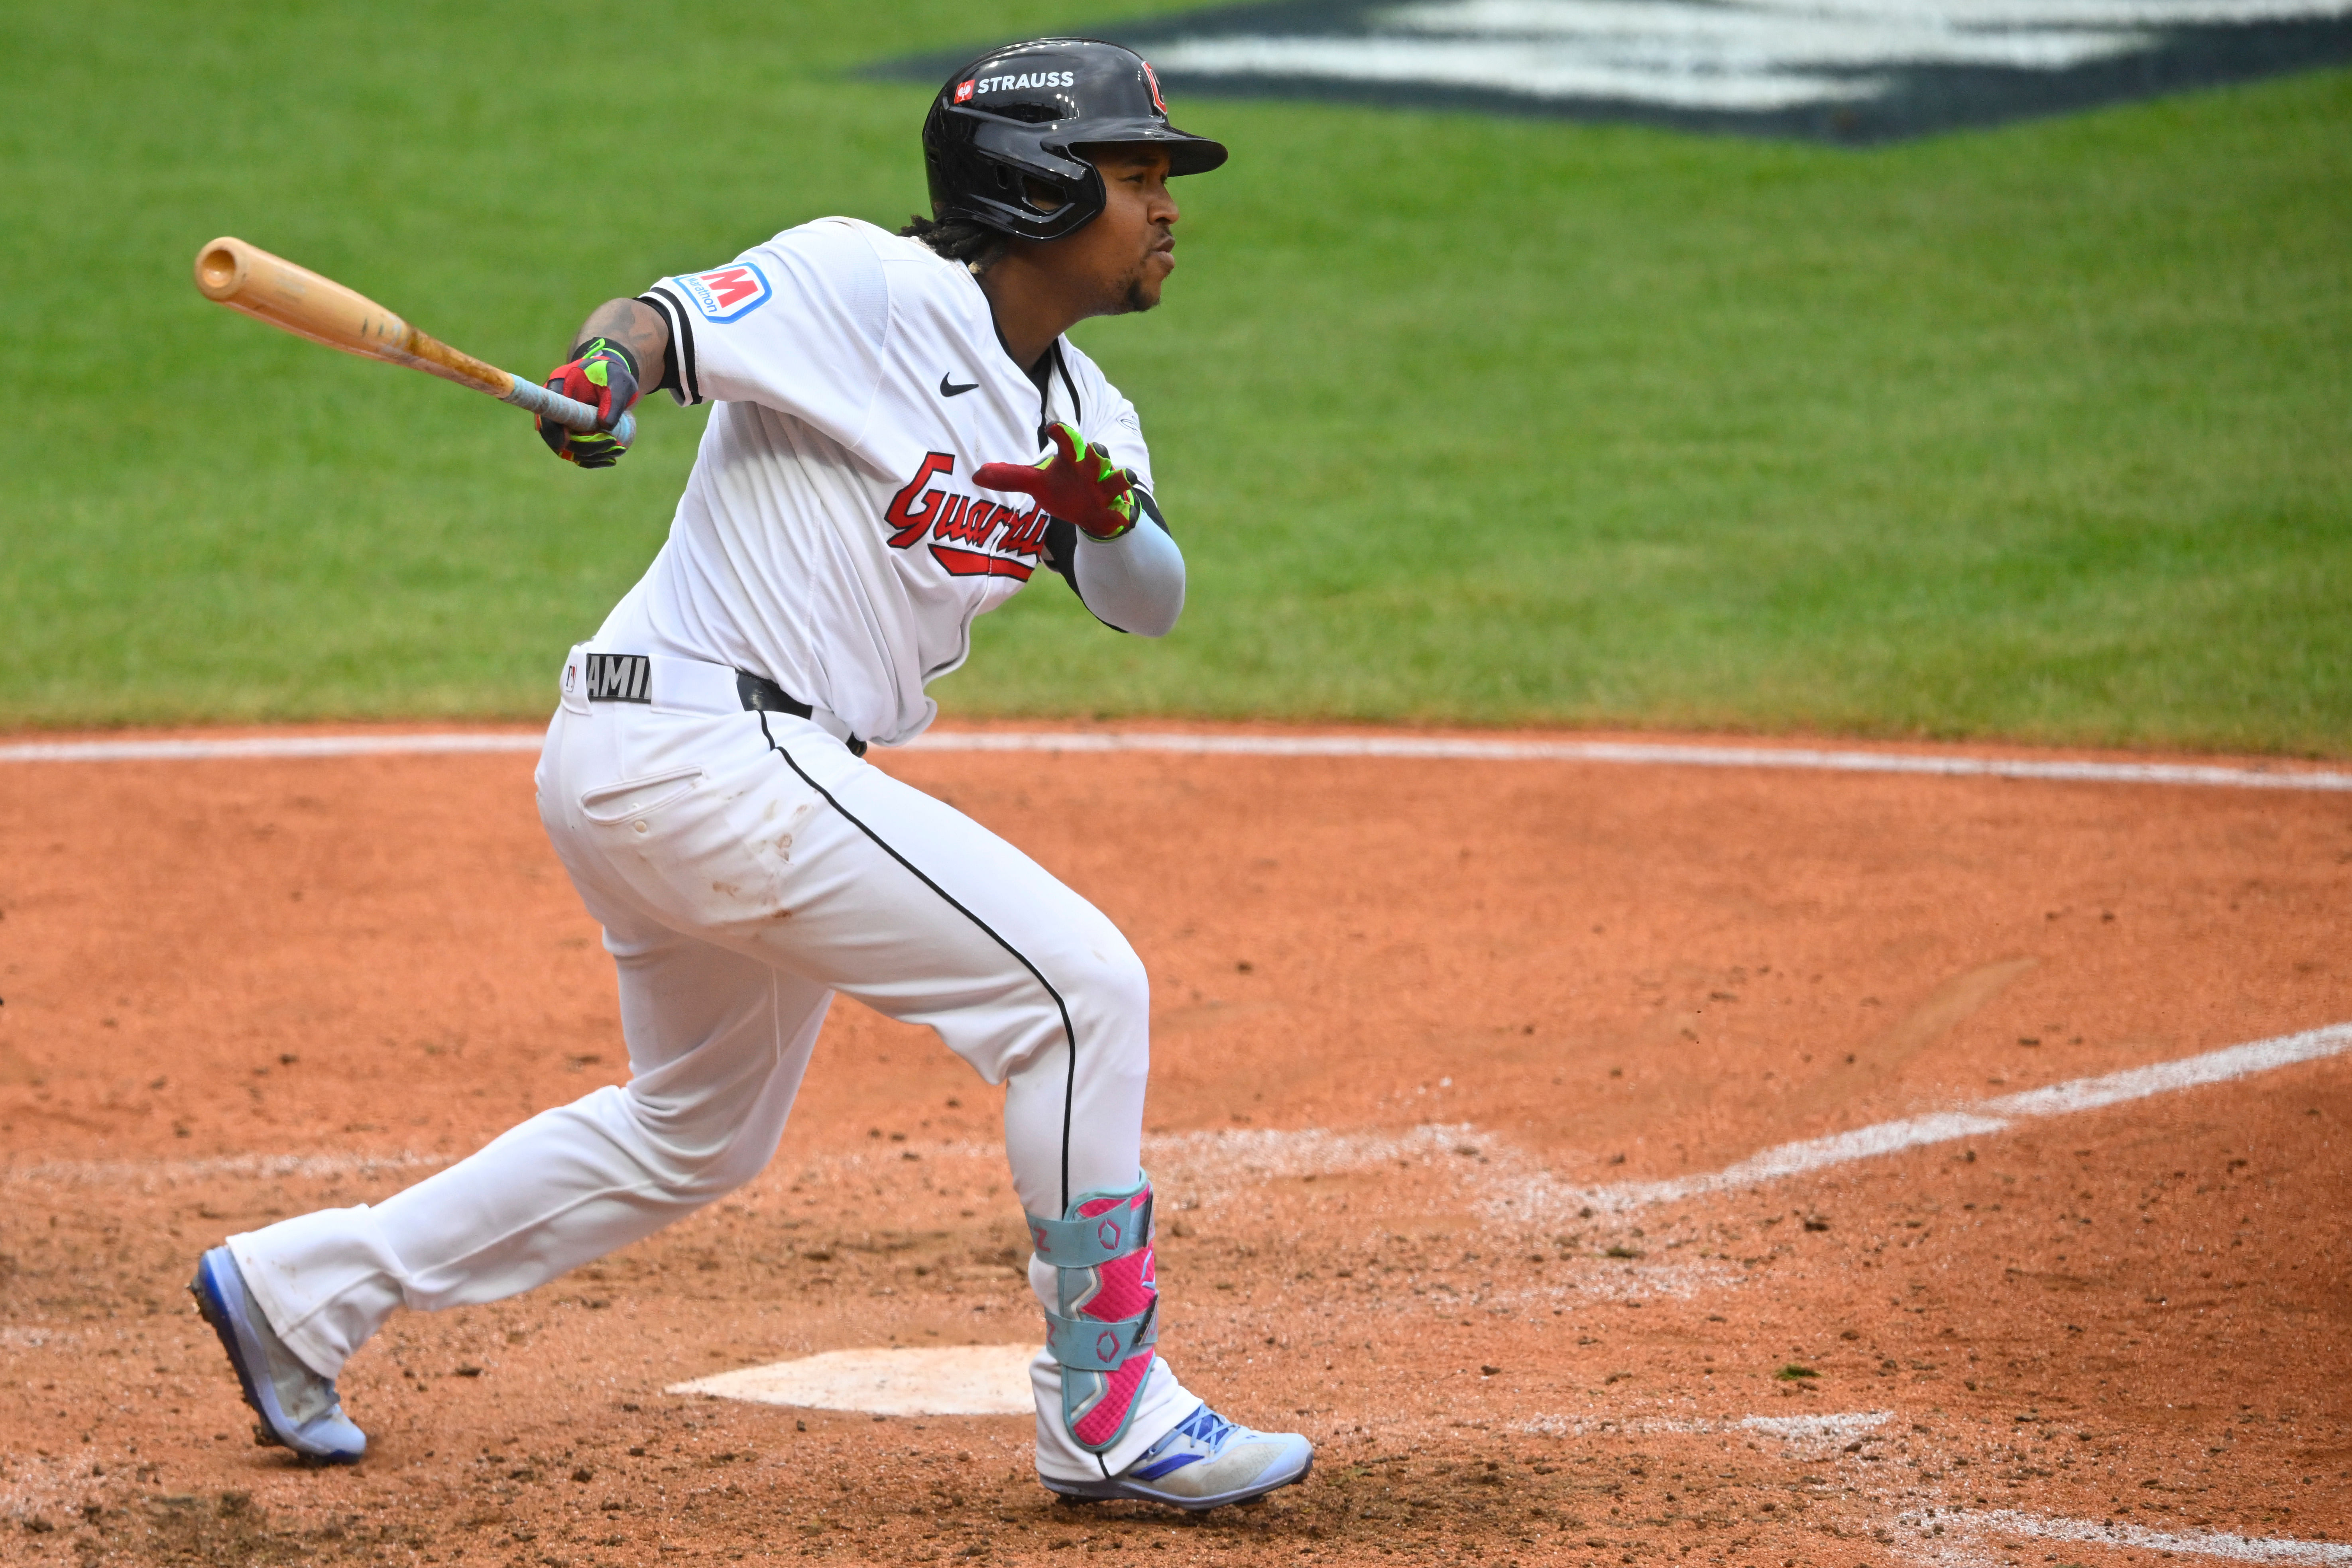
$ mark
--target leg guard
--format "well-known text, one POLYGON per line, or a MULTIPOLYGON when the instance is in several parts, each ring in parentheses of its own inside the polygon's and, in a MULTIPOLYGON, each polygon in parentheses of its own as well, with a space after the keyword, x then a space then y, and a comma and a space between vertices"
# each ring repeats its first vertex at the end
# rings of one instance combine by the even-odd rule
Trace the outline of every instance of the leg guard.
POLYGON ((1126 1433, 1156 1353, 1158 1301, 1152 1248, 1152 1193, 1148 1179, 1124 1191, 1081 1194, 1060 1221, 1026 1216, 1037 1257, 1058 1270, 1058 1312, 1046 1312, 1048 1352, 1062 1369, 1063 1416, 1072 1440, 1087 1452, 1101 1453, 1115 1446, 1126 1433))

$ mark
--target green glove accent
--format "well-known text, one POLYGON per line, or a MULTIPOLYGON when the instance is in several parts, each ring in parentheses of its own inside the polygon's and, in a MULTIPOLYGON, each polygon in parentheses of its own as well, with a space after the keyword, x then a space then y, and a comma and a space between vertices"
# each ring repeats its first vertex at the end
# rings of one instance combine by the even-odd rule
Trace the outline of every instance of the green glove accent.
POLYGON ((542 418, 536 423, 539 435, 556 455, 584 468, 611 467, 625 451, 627 446, 609 431, 637 399, 639 391, 635 357, 625 346, 599 336, 579 346, 571 361, 557 369, 546 383, 551 389, 599 409, 601 430, 575 433, 542 418))
POLYGON ((1119 538, 1135 528, 1139 514, 1130 476, 1113 464, 1106 449, 1090 444, 1068 423, 1055 422, 1045 432, 1053 450, 1033 465, 989 464, 975 471, 975 482, 984 488, 1019 491, 1034 497, 1048 513, 1069 522, 1094 540, 1106 541, 1119 538))

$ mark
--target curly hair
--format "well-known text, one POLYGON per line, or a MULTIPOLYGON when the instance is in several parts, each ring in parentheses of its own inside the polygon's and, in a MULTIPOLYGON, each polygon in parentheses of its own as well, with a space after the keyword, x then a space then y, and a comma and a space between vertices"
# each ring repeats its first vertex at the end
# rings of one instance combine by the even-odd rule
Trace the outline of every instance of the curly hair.
POLYGON ((907 225, 898 232, 902 236, 915 239, 944 258, 970 266, 975 273, 983 272, 1003 254, 1007 241, 1003 234, 965 218, 940 220, 912 214, 907 225))

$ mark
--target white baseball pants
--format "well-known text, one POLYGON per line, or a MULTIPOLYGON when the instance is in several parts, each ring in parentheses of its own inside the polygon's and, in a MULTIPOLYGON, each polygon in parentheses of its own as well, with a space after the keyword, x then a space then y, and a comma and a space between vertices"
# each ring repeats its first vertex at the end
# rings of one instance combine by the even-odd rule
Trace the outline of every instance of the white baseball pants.
MULTIPOLYGON (((665 659, 654 664, 655 703, 589 702, 573 691, 552 720, 536 778, 542 821, 615 961, 632 1079, 530 1119, 465 1160, 374 1206, 320 1211, 229 1239, 251 1290, 290 1349, 330 1378, 398 1305, 429 1311, 515 1295, 642 1238, 751 1180, 774 1154, 833 992, 843 991, 891 1018, 929 1025, 990 1084, 1003 1083, 1005 1141, 1014 1191, 1028 1213, 1060 1218, 1072 1197, 1135 1183, 1148 1063, 1148 977, 1110 920, 1020 852, 951 808, 866 764, 818 724, 777 713, 730 712, 732 671, 665 659)), ((1125 1438, 1100 1457, 1077 1448, 1062 1427, 1059 1368, 1042 1351, 1034 1366, 1040 1472, 1068 1480, 1114 1475, 1199 1403, 1157 1363, 1125 1438)), ((1040 1305, 1055 1304, 1055 1270, 1032 1260, 1040 1305)))

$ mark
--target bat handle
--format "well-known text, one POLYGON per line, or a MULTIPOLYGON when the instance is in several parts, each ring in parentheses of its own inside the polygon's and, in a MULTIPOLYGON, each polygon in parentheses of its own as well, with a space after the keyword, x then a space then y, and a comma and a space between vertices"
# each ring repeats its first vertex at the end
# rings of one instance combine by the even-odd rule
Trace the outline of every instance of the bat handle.
MULTIPOLYGON (((515 404, 576 432, 590 432, 597 427, 597 412, 593 406, 551 391, 519 376, 509 375, 511 385, 503 401, 515 404)), ((612 433, 625 446, 634 440, 634 414, 625 413, 612 433)))

